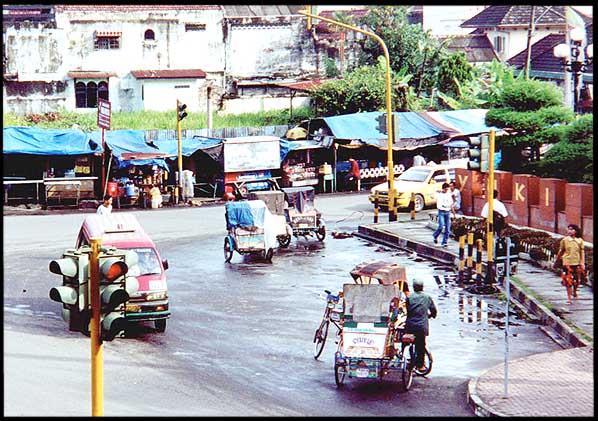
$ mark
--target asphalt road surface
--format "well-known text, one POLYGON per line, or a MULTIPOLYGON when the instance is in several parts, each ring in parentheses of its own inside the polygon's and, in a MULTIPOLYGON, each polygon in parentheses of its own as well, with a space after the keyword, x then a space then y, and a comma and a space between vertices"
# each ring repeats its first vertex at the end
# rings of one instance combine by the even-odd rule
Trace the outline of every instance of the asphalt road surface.
MULTIPOLYGON (((170 264, 168 275, 171 315, 165 333, 154 333, 151 323, 131 328, 127 337, 104 343, 104 415, 153 416, 229 415, 234 416, 474 416, 466 402, 467 380, 504 360, 504 303, 496 297, 473 296, 463 291, 454 281, 452 269, 422 259, 413 254, 376 245, 349 235, 358 225, 372 222, 371 210, 364 195, 317 197, 317 204, 327 221, 328 235, 323 243, 315 239, 293 239, 288 249, 277 249, 271 264, 260 259, 235 253, 230 264, 223 261, 225 226, 222 206, 135 212, 170 264), (338 291, 344 283, 353 283, 348 271, 366 260, 392 260, 406 265, 409 279, 420 278, 439 308, 438 318, 432 321, 428 345, 434 355, 434 369, 427 378, 417 377, 409 392, 401 393, 400 380, 389 375, 386 381, 347 379, 343 390, 336 389, 333 370, 334 330, 330 332, 323 354, 314 361, 312 337, 324 309, 323 289, 338 291), (332 233, 345 234, 334 239, 332 233)), ((62 281, 47 270, 49 261, 59 257, 65 248, 72 247, 84 213, 46 216, 4 217, 4 415, 66 416, 91 414, 90 340, 79 333, 70 332, 60 316, 60 305, 48 299, 48 290, 62 281)), ((536 327, 512 310, 508 342, 510 359, 559 348, 536 327)))

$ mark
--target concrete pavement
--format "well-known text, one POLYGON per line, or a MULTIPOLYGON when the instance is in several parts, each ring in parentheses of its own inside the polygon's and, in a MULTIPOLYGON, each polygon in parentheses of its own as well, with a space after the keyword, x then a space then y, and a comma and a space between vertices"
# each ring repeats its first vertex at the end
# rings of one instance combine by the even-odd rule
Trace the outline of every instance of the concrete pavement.
MULTIPOLYGON (((526 312, 539 320, 542 329, 566 350, 537 354, 507 362, 508 388, 504 387, 504 364, 497 365, 469 381, 468 400, 477 416, 594 416, 593 343, 593 290, 587 285, 579 289, 577 299, 570 305, 566 304, 566 293, 558 274, 552 271, 540 268, 520 258, 516 272, 510 276, 510 296, 514 305, 525 308, 526 312)), ((370 224, 359 226, 357 235, 375 242, 416 252, 421 256, 456 265, 459 254, 459 242, 451 238, 446 248, 433 243, 432 233, 436 226, 433 218, 421 212, 413 221, 408 214, 399 214, 398 222, 370 224)), ((505 292, 505 285, 497 285, 499 290, 505 292)))

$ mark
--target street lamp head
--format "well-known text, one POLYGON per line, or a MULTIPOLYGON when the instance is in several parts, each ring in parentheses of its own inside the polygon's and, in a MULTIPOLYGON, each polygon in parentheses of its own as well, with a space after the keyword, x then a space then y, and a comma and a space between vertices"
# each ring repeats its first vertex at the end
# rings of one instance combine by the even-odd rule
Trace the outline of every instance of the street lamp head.
POLYGON ((566 44, 558 44, 558 45, 554 47, 553 52, 555 57, 559 58, 564 61, 566 61, 569 56, 570 52, 569 46, 566 44))
POLYGON ((580 43, 584 40, 585 36, 585 31, 583 28, 579 27, 574 27, 570 32, 570 37, 571 41, 578 43, 580 43))
POLYGON ((586 48, 586 56, 589 62, 590 60, 590 63, 593 59, 593 44, 589 44, 586 48))

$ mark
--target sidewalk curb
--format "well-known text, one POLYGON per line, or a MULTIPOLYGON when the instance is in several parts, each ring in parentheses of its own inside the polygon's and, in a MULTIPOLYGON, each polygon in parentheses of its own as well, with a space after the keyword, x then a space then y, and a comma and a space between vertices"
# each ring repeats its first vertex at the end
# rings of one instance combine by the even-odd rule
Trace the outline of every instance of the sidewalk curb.
POLYGON ((508 415, 499 412, 492 409, 489 405, 485 404, 479 396, 477 392, 477 385, 482 376, 494 368, 493 367, 478 375, 480 376, 475 377, 468 382, 467 401, 470 406, 474 411, 474 414, 478 417, 508 417, 508 415))
MULTIPOLYGON (((592 342, 587 340, 568 325, 560 318, 544 305, 539 302, 536 298, 530 296, 517 285, 513 282, 510 282, 510 292, 511 298, 519 303, 526 309, 539 319, 541 324, 549 327, 553 329, 572 347, 580 347, 592 345, 592 342)), ((390 246, 417 252, 421 256, 450 265, 455 265, 458 256, 446 250, 435 248, 419 242, 399 237, 398 235, 380 230, 373 229, 367 226, 359 225, 356 236, 375 242, 390 246)), ((497 284, 501 292, 505 292, 505 284, 497 284)))

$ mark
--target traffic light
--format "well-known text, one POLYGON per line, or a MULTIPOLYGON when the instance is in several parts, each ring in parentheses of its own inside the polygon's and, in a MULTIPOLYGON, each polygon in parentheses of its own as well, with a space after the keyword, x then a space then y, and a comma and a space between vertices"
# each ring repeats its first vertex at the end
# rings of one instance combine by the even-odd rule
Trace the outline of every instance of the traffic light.
POLYGON ((180 121, 184 119, 188 115, 186 111, 187 105, 179 102, 177 100, 177 121, 180 121))
POLYGON ((129 251, 120 250, 113 248, 103 249, 99 257, 100 289, 100 313, 101 339, 109 341, 113 340, 126 327, 125 308, 125 303, 128 301, 131 294, 135 293, 138 288, 138 283, 136 278, 126 276, 129 268, 127 261, 132 262, 136 259, 136 253, 129 251))
POLYGON ((471 137, 469 143, 469 150, 468 154, 469 156, 468 169, 473 170, 484 172, 488 172, 488 163, 489 143, 488 134, 482 134, 478 137, 471 137))
POLYGON ((383 113, 376 117, 377 125, 377 130, 384 134, 388 134, 387 119, 387 113, 383 113))
POLYGON ((90 315, 89 286, 89 262, 88 247, 83 247, 78 250, 72 249, 66 250, 61 259, 53 260, 49 263, 49 268, 50 272, 63 276, 63 281, 61 286, 55 287, 50 289, 49 294, 50 299, 63 304, 62 313, 62 318, 69 323, 69 330, 76 331, 87 332, 90 315))

